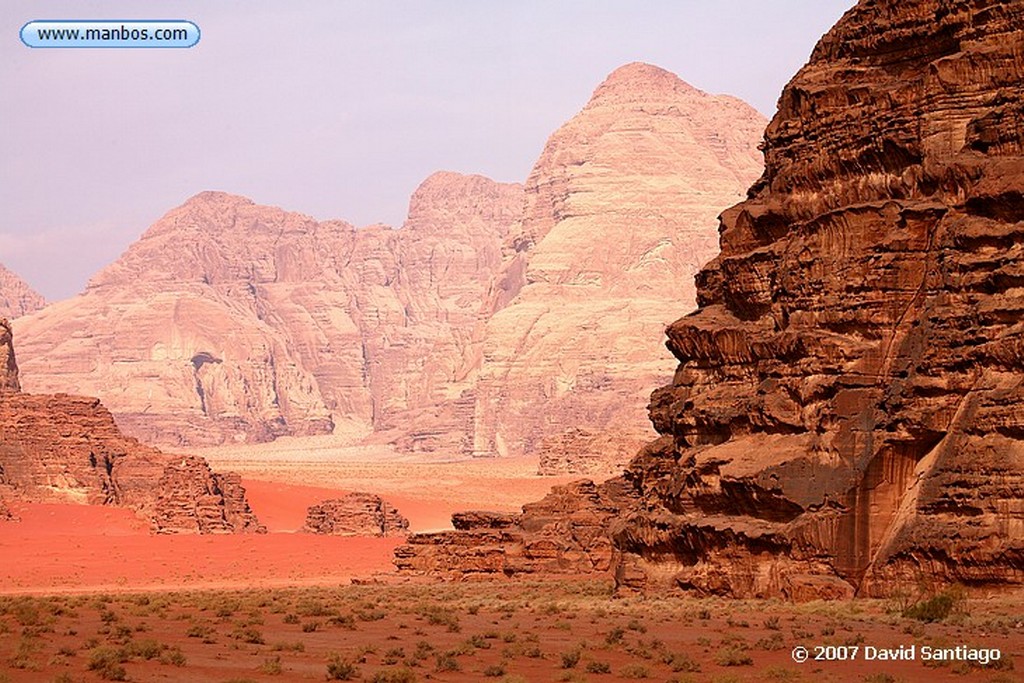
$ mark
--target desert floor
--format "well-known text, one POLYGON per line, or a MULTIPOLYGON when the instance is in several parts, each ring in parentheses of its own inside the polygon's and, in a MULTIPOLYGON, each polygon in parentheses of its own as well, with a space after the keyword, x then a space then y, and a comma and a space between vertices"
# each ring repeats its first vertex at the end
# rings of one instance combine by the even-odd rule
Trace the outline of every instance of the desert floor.
POLYGON ((0 681, 269 681, 273 680, 454 681, 728 681, 1020 681, 1014 662, 1024 668, 1024 595, 969 599, 942 623, 928 624, 901 616, 894 603, 874 601, 800 605, 717 600, 612 598, 609 581, 428 583, 389 576, 396 539, 334 538, 298 533, 309 505, 351 490, 377 492, 397 506, 417 531, 446 528, 452 511, 468 509, 514 510, 574 477, 538 478, 534 462, 519 460, 450 461, 402 456, 381 447, 354 446, 343 438, 284 439, 269 445, 228 447, 198 451, 218 469, 240 471, 255 512, 271 532, 265 535, 155 536, 129 510, 92 506, 15 503, 21 523, 0 523, 0 681), (985 668, 956 662, 927 667, 920 661, 846 661, 794 662, 790 654, 796 646, 894 647, 913 644, 964 645, 1001 648, 1002 660, 985 668))
POLYGON ((447 584, 354 585, 338 587, 76 595, 0 598, 0 681, 93 681, 102 680, 223 682, 308 680, 413 681, 624 681, 859 681, 870 683, 930 681, 1017 681, 1016 661, 1024 665, 1024 608, 1019 597, 970 601, 942 624, 925 624, 893 614, 894 604, 882 601, 794 604, 678 598, 613 599, 608 581, 492 582, 447 584), (929 667, 918 661, 884 662, 793 662, 791 654, 796 646, 896 647, 910 644, 949 647, 959 644, 1001 649, 1001 660, 984 668, 960 662, 929 667))
POLYGON ((449 528, 451 512, 470 509, 517 511, 523 503, 540 499, 552 486, 578 477, 537 477, 536 463, 523 460, 450 461, 417 459, 396 454, 384 447, 354 447, 345 439, 322 437, 303 439, 283 439, 271 444, 192 451, 207 457, 215 468, 241 472, 252 508, 270 533, 263 535, 178 536, 150 534, 146 523, 127 510, 100 506, 11 503, 21 522, 0 524, 0 594, 42 594, 111 591, 253 588, 331 585, 392 570, 391 556, 400 539, 332 538, 300 533, 308 506, 350 491, 369 491, 383 496, 409 518, 413 532, 449 528))

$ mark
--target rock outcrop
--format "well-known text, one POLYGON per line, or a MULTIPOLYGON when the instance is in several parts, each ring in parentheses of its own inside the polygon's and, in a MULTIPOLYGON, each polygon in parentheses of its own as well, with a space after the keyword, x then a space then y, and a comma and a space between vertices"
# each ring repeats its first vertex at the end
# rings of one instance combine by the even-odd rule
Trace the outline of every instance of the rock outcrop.
POLYGON ((537 455, 543 459, 543 472, 619 470, 651 435, 644 407, 651 388, 670 379, 674 362, 659 340, 667 324, 695 306, 694 274, 718 252, 715 219, 721 209, 739 200, 763 168, 757 146, 766 122, 752 107, 735 98, 705 94, 663 69, 635 62, 615 70, 595 91, 584 109, 551 136, 526 183, 524 215, 505 246, 510 256, 494 294, 498 298, 483 334, 483 359, 476 391, 474 451, 477 455, 537 455), (616 447, 594 452, 593 442, 612 441, 616 447))
POLYGON ((612 517, 631 500, 631 491, 618 479, 598 485, 588 479, 556 487, 541 501, 523 506, 521 514, 482 512, 457 513, 451 518, 455 531, 414 534, 395 551, 395 564, 400 572, 416 574, 429 574, 458 579, 492 575, 514 576, 531 574, 570 575, 609 571, 613 561, 613 549, 607 529, 612 517))
MULTIPOLYGON (((150 521, 155 532, 246 532, 263 530, 249 507, 237 476, 213 474, 203 459, 170 456, 123 435, 98 399, 64 394, 46 395, 26 394, 14 389, 0 392, 0 492, 7 498, 33 501, 120 505, 131 508, 150 521)), ((10 330, 5 320, 0 322, 0 337, 6 337, 9 356, 8 367, 14 366, 10 330)))
POLYGON ((0 499, 0 522, 13 522, 20 521, 20 518, 14 513, 3 499, 0 499))
POLYGON ((303 532, 325 535, 391 537, 408 535, 409 521, 394 507, 375 494, 360 492, 353 492, 336 499, 330 499, 309 507, 303 532))
POLYGON ((545 472, 617 470, 651 434, 642 408, 651 387, 669 380, 674 362, 657 339, 668 322, 694 306, 693 273, 718 252, 714 219, 721 207, 739 200, 762 169, 757 146, 765 121, 752 108, 731 97, 708 95, 653 65, 630 64, 612 73, 583 110, 552 136, 524 187, 451 173, 435 173, 415 191, 402 229, 323 222, 221 193, 201 193, 159 220, 118 261, 94 277, 83 294, 17 321, 21 355, 32 392, 76 391, 100 397, 127 432, 149 443, 180 445, 251 441, 328 432, 336 424, 352 424, 405 451, 430 451, 462 456, 543 455, 545 472), (590 448, 601 441, 617 443, 615 452, 590 448))
POLYGON ((13 343, 13 336, 10 324, 6 318, 0 317, 0 394, 20 391, 19 373, 13 343))
POLYGON ((29 314, 44 307, 46 303, 44 297, 36 292, 23 280, 0 263, 0 318, 12 319, 29 314))
POLYGON ((654 392, 648 410, 660 437, 640 453, 617 482, 631 491, 604 528, 614 547, 614 571, 620 590, 679 588, 703 594, 794 598, 875 595, 953 582, 988 587, 1024 584, 1024 366, 1023 323, 1024 187, 1024 0, 897 2, 893 0, 862 0, 819 42, 808 63, 787 86, 765 137, 765 173, 743 202, 721 215, 721 255, 697 276, 699 310, 668 328, 668 346, 680 362, 672 383, 654 392))

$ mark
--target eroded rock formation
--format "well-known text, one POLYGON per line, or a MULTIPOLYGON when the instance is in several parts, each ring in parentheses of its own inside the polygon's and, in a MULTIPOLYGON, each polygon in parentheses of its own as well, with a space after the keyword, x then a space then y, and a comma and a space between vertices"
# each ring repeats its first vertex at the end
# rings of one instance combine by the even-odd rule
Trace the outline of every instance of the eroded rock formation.
POLYGON ((27 283, 0 263, 0 318, 12 319, 20 316, 29 314, 42 308, 45 304, 45 299, 31 288, 27 283))
POLYGON ((408 535, 409 521, 397 509, 375 494, 360 492, 353 492, 336 499, 330 499, 309 507, 303 531, 316 534, 350 536, 368 536, 383 537, 404 536, 408 535))
MULTIPOLYGON (((249 508, 237 475, 213 474, 203 459, 170 456, 123 435, 98 399, 64 394, 44 395, 21 393, 16 388, 0 392, 0 491, 5 497, 34 501, 121 505, 137 510, 159 532, 246 532, 263 530, 249 508)), ((6 367, 15 367, 8 323, 0 320, 0 338, 6 338, 6 367)))
POLYGON ((591 480, 583 480, 555 488, 541 501, 524 506, 521 514, 482 512, 457 513, 451 518, 455 531, 415 534, 410 536, 407 544, 396 549, 395 563, 399 571, 417 574, 432 574, 456 579, 483 575, 570 574, 606 572, 612 567, 613 549, 607 530, 611 518, 631 500, 632 493, 619 479, 596 485, 591 480))
MULTIPOLYGON (((661 437, 646 447, 617 481, 631 492, 604 529, 614 545, 614 573, 621 589, 680 588, 708 595, 806 597, 873 595, 953 582, 989 587, 1024 583, 1024 347, 1022 258, 1024 254, 1024 5, 1023 1, 862 0, 818 43, 809 62, 785 89, 765 139, 766 174, 751 188, 748 200, 722 214, 722 254, 697 276, 699 310, 669 327, 667 344, 680 363, 672 383, 654 392, 648 410, 661 437)), ((503 531, 514 541, 506 552, 517 549, 518 525, 503 531)))

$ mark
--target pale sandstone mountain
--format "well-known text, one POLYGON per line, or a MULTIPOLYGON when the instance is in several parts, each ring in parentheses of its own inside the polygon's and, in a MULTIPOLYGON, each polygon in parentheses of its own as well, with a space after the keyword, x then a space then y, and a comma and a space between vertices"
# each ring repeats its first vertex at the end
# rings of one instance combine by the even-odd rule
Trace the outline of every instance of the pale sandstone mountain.
POLYGON ((93 278, 84 293, 17 322, 22 356, 31 392, 73 391, 100 396, 128 433, 158 444, 195 444, 266 440, 280 435, 324 433, 339 419, 386 426, 394 414, 447 398, 458 375, 488 282, 500 264, 502 243, 522 204, 520 185, 502 185, 481 177, 440 172, 428 178, 412 197, 408 222, 401 231, 379 225, 359 230, 341 221, 322 222, 223 193, 203 192, 161 218, 119 260, 93 278))
POLYGON ((552 135, 527 181, 523 220, 509 244, 510 260, 501 297, 514 300, 490 318, 483 336, 484 358, 477 390, 475 448, 478 454, 541 454, 542 469, 587 471, 595 453, 623 464, 651 434, 645 408, 650 391, 670 378, 675 363, 663 343, 663 331, 670 322, 695 307, 694 274, 718 253, 717 214, 740 199, 763 168, 757 145, 767 120, 735 97, 708 95, 654 65, 635 63, 617 69, 600 85, 582 111, 552 135))
POLYGON ((0 265, 0 318, 13 319, 33 312, 45 306, 45 299, 31 288, 24 280, 1 264, 0 265))
POLYGON ((672 360, 660 341, 665 325, 694 307, 693 275, 718 252, 715 219, 720 208, 735 203, 761 170, 757 145, 765 120, 735 98, 705 94, 655 66, 631 63, 608 76, 584 110, 552 135, 525 187, 450 173, 435 173, 412 195, 407 223, 397 231, 382 225, 359 229, 340 221, 323 222, 221 193, 201 193, 157 222, 118 261, 96 276, 82 295, 18 321, 22 360, 33 391, 71 390, 100 396, 129 433, 158 444, 211 444, 327 432, 337 423, 352 423, 401 448, 467 455, 541 454, 545 471, 587 471, 626 460, 649 435, 644 409, 650 390, 671 377, 672 360))

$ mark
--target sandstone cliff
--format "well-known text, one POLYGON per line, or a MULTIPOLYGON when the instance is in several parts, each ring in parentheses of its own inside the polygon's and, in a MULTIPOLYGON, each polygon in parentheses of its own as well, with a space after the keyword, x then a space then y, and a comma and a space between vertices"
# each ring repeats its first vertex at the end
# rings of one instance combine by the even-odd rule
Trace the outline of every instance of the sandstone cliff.
POLYGON ((9 324, 0 319, 0 354, 0 363, 15 370, 15 386, 0 392, 0 492, 4 497, 34 501, 121 505, 135 509, 151 522, 157 532, 247 532, 263 530, 249 508, 237 475, 213 474, 203 459, 171 457, 122 434, 98 399, 63 394, 37 395, 22 393, 16 388, 17 368, 14 361, 9 324))
POLYGON ((670 379, 674 362, 659 340, 666 325, 695 306, 693 279, 700 267, 718 253, 714 221, 721 209, 741 199, 762 168, 757 145, 766 122, 755 110, 736 98, 705 94, 665 70, 636 62, 617 69, 596 90, 584 109, 551 136, 525 185, 525 205, 522 218, 505 247, 510 256, 483 337, 483 360, 476 392, 474 450, 477 455, 540 455, 544 472, 618 470, 651 435, 644 407, 651 388, 670 379))
POLYGON ((202 193, 160 219, 115 263, 94 277, 83 294, 18 321, 21 360, 32 391, 74 390, 100 396, 127 432, 153 443, 194 444, 267 440, 284 434, 305 435, 331 431, 335 418, 385 430, 397 423, 418 424, 415 412, 457 401, 481 299, 501 257, 501 243, 521 204, 520 186, 499 184, 477 176, 438 173, 425 181, 411 199, 408 223, 400 231, 378 226, 359 230, 341 221, 322 222, 222 193, 202 193))
MULTIPOLYGON (((650 417, 661 436, 638 455, 618 482, 630 491, 602 530, 613 544, 614 572, 620 588, 681 588, 705 594, 805 597, 879 595, 931 583, 962 582, 976 587, 1024 583, 1024 356, 1020 264, 1024 255, 1024 132, 1018 123, 1024 110, 1024 1, 862 0, 819 42, 808 63, 786 88, 765 139, 766 171, 743 202, 722 214, 721 255, 697 276, 699 310, 668 328, 668 346, 680 362, 673 381, 652 395, 650 417)), ((520 525, 509 530, 505 554, 521 553, 520 525)), ((430 557, 407 545, 398 563, 414 566, 408 555, 430 557)), ((563 534, 555 543, 572 550, 579 542, 563 534)))
POLYGON ((42 308, 45 304, 45 299, 19 277, 0 263, 0 318, 6 318, 11 319, 31 313, 42 308))

